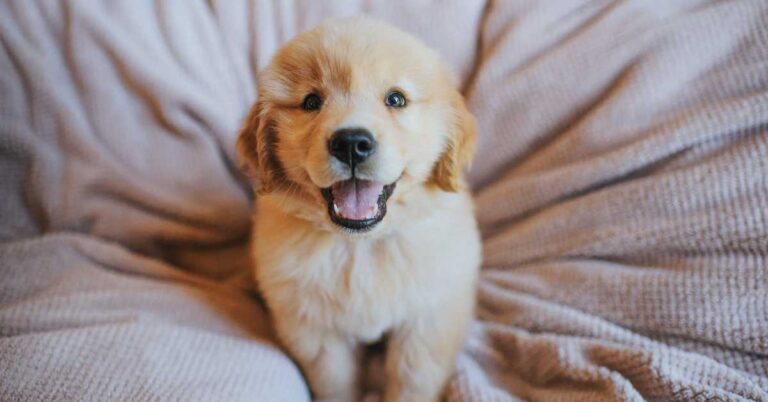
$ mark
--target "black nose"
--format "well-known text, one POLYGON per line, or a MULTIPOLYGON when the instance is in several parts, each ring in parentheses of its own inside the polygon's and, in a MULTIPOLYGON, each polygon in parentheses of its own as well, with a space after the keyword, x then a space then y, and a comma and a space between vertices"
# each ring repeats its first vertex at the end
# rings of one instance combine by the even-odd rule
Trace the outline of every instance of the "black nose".
POLYGON ((372 135, 368 130, 360 128, 347 128, 337 130, 331 137, 329 144, 329 153, 342 162, 352 167, 364 161, 375 152, 376 143, 372 135))

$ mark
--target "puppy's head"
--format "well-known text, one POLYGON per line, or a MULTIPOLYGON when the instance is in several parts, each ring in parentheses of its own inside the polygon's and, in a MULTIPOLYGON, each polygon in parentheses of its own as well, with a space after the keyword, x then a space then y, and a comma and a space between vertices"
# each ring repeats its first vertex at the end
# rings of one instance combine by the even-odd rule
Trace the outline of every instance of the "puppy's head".
MULTIPOLYGON (((388 214, 387 206, 395 200, 406 202, 409 191, 459 191, 461 170, 472 155, 475 132, 474 119, 465 106, 452 75, 433 51, 408 34, 382 23, 359 17, 351 19, 330 21, 295 38, 279 51, 259 78, 259 98, 246 120, 238 141, 239 151, 248 168, 260 181, 259 193, 280 196, 280 204, 293 212, 327 227, 347 233, 366 232, 381 226, 388 214)), ((396 208, 390 208, 390 215, 397 213, 396 208)))

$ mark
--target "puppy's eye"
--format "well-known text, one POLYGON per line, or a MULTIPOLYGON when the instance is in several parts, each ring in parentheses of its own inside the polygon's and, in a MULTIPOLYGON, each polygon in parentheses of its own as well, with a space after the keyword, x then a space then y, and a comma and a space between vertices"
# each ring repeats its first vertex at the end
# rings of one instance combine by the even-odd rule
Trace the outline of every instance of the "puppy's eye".
POLYGON ((317 94, 311 93, 304 98, 302 104, 302 108, 307 111, 314 111, 319 110, 322 104, 322 99, 317 94))
POLYGON ((385 100, 385 104, 389 107, 398 108, 402 108, 406 106, 407 102, 405 97, 400 91, 394 90, 387 94, 385 100))

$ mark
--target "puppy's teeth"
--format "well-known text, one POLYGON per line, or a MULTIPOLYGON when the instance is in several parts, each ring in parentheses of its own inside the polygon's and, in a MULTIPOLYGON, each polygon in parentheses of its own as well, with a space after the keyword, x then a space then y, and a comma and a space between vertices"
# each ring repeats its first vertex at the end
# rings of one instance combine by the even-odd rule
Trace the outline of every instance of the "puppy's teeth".
POLYGON ((334 201, 333 205, 333 209, 335 214, 339 214, 339 209, 336 203, 334 201))

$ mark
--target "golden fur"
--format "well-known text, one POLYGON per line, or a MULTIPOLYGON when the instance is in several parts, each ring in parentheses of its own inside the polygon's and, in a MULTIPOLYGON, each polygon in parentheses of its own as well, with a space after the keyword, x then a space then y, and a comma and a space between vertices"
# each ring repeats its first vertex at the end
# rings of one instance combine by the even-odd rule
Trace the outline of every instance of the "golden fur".
POLYGON ((270 309, 278 336, 304 371, 316 400, 353 401, 358 399, 359 347, 385 337, 388 341, 385 363, 387 378, 385 401, 435 401, 449 376, 473 314, 477 271, 480 261, 480 243, 470 199, 461 171, 473 153, 475 123, 458 91, 452 74, 445 68, 436 53, 411 36, 385 24, 362 18, 330 21, 298 36, 281 49, 259 78, 259 99, 247 118, 238 141, 239 152, 249 171, 259 178, 253 250, 257 283, 270 309), (379 147, 359 174, 384 183, 397 182, 382 221, 365 233, 352 233, 333 223, 320 190, 346 178, 340 165, 328 153, 329 136, 340 127, 364 127, 374 134, 379 147), (393 87, 403 92, 409 100, 406 108, 388 109, 382 100, 393 87), (308 92, 317 92, 323 100, 322 109, 311 113, 300 106, 308 92))

